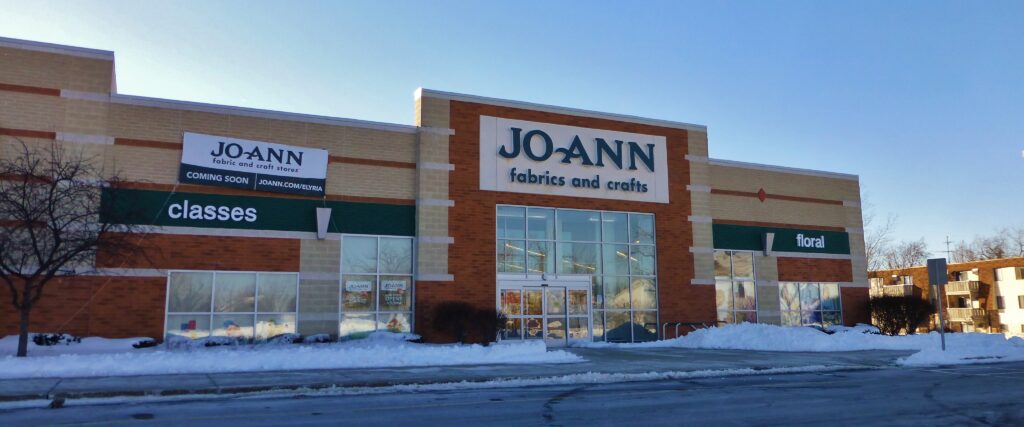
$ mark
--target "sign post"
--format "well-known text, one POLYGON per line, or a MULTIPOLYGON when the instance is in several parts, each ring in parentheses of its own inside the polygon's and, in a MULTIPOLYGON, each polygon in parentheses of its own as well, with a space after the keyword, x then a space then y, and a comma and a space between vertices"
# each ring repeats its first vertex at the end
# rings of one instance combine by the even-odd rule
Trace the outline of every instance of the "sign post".
POLYGON ((948 283, 947 262, 945 258, 927 259, 927 267, 930 285, 934 285, 936 290, 938 317, 941 345, 942 350, 945 351, 944 326, 943 304, 942 301, 944 299, 943 292, 943 286, 948 283))

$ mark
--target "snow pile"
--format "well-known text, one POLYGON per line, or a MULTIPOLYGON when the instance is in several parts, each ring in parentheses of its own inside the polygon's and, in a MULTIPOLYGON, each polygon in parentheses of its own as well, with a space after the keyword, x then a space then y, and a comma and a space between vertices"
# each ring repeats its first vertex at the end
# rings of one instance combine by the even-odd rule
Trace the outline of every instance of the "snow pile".
POLYGON ((473 345, 441 345, 415 344, 404 341, 411 336, 379 333, 365 339, 326 344, 281 346, 235 346, 200 348, 167 349, 163 348, 92 354, 68 354, 23 358, 8 356, 0 357, 0 378, 78 377, 103 376, 292 370, 488 364, 572 363, 584 361, 580 357, 565 351, 547 351, 543 342, 527 342, 487 346, 473 345))
POLYGON ((852 327, 850 327, 839 325, 833 325, 826 328, 827 331, 831 333, 850 333, 877 334, 881 333, 877 327, 870 325, 860 323, 852 327))
POLYGON ((810 327, 786 327, 764 324, 743 323, 739 324, 697 330, 682 337, 661 341, 627 344, 595 343, 585 343, 580 345, 587 347, 662 348, 726 349, 797 352, 823 352, 869 350, 920 350, 930 339, 938 343, 939 336, 923 335, 892 337, 865 332, 873 331, 869 325, 847 328, 836 328, 834 334, 828 334, 810 327))
POLYGON ((1002 334, 956 333, 946 334, 947 351, 942 353, 940 337, 937 332, 905 336, 888 336, 876 334, 877 329, 868 325, 832 328, 833 334, 827 334, 811 327, 783 327, 773 325, 745 323, 698 330, 679 338, 661 341, 627 344, 601 343, 581 343, 576 345, 581 347, 602 348, 667 348, 728 349, 795 352, 821 352, 879 350, 906 350, 919 352, 899 360, 897 364, 918 366, 925 365, 979 363, 1024 360, 1024 340, 1016 337, 1008 340, 1002 334))
MULTIPOLYGON (((133 349, 132 345, 151 338, 144 337, 115 339, 96 337, 82 338, 80 342, 64 342, 49 346, 42 346, 35 344, 32 340, 33 334, 29 334, 28 351, 29 356, 47 356, 65 354, 91 354, 121 352, 131 351, 140 352, 140 350, 133 349)), ((13 335, 0 338, 0 356, 12 355, 16 354, 19 336, 13 335)))
POLYGON ((946 351, 942 351, 938 343, 923 349, 919 352, 897 361, 898 365, 913 366, 953 365, 1005 362, 1024 361, 1024 340, 1019 337, 1013 337, 1005 340, 1002 334, 952 334, 947 336, 947 346, 946 351), (964 339, 949 340, 950 337, 958 337, 964 335, 964 339))

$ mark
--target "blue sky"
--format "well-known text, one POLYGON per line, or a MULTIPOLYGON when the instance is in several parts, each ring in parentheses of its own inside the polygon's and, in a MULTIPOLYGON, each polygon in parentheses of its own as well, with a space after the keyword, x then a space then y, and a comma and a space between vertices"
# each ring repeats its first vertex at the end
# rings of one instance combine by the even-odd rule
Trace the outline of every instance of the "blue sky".
POLYGON ((116 51, 118 88, 121 93, 411 124, 414 89, 421 87, 703 124, 708 126, 711 157, 859 174, 863 188, 880 215, 898 214, 897 238, 926 238, 933 251, 943 250, 945 236, 958 241, 1005 226, 1024 225, 1024 1, 965 2, 809 1, 761 2, 505 2, 240 2, 0 1, 0 35, 116 51))

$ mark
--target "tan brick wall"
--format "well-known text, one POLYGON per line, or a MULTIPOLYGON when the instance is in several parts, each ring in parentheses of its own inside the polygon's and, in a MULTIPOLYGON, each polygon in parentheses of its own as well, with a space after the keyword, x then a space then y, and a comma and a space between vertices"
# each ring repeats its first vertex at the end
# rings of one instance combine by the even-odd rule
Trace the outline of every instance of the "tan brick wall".
POLYGON ((327 190, 328 194, 335 194, 357 196, 402 199, 415 199, 416 169, 381 167, 342 163, 331 163, 328 167, 328 175, 327 190))
POLYGON ((109 93, 112 87, 114 68, 113 60, 96 59, 28 50, 0 47, 0 82, 19 85, 104 93, 109 93))
POLYGON ((50 96, 4 91, 0 91, 0 127, 46 131, 56 131, 61 129, 64 119, 64 104, 61 98, 50 96))
POLYGON ((446 129, 450 128, 450 104, 448 100, 440 98, 430 97, 421 97, 417 99, 416 112, 416 122, 417 126, 430 127, 446 129))
POLYGON ((835 205, 768 199, 762 202, 755 197, 739 196, 720 194, 711 194, 711 215, 715 220, 754 221, 774 223, 837 227, 845 228, 849 222, 848 212, 851 208, 835 205))
POLYGON ((338 331, 338 320, 340 281, 340 261, 341 257, 340 240, 303 240, 300 245, 300 268, 304 277, 300 276, 299 297, 298 332, 304 335, 326 333, 336 336, 338 331))
MULTIPOLYGON (((451 207, 435 205, 450 198, 450 180, 452 171, 420 168, 417 171, 417 236, 432 238, 446 238, 450 236, 449 223, 451 207)), ((431 242, 420 239, 417 243, 417 274, 436 277, 449 274, 449 244, 442 242, 431 242)), ((450 102, 445 99, 430 97, 418 97, 416 101, 416 123, 422 126, 446 129, 450 126, 450 102)), ((433 163, 441 165, 449 164, 450 136, 438 133, 420 131, 418 135, 418 163, 433 163)))
POLYGON ((716 189, 752 192, 756 192, 761 188, 771 194, 806 197, 840 201, 847 200, 852 201, 859 200, 859 185, 857 181, 800 174, 721 165, 710 165, 711 186, 716 189))
POLYGON ((765 256, 755 254, 755 282, 757 286, 757 300, 758 322, 762 323, 777 324, 781 324, 781 318, 779 296, 779 288, 778 283, 779 279, 778 264, 778 259, 773 256, 765 256))

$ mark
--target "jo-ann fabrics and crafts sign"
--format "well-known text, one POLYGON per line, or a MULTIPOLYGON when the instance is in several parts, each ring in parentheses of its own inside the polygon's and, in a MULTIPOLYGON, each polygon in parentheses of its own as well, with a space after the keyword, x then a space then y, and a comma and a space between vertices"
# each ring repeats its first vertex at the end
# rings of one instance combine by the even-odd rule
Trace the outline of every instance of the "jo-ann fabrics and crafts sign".
POLYGON ((485 116, 480 116, 480 188, 486 190, 664 203, 669 203, 666 145, 665 136, 649 135, 485 116))
POLYGON ((328 155, 326 150, 292 146, 272 143, 192 133, 185 133, 183 139, 183 151, 179 174, 179 182, 316 196, 324 196, 328 155))

